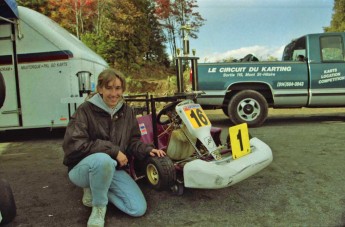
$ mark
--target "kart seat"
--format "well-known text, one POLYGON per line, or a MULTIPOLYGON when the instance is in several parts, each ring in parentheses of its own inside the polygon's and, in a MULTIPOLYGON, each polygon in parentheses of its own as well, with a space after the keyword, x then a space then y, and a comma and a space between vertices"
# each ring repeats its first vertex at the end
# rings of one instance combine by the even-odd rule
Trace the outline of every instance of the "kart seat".
POLYGON ((172 131, 167 149, 167 156, 173 160, 182 160, 187 158, 191 156, 195 151, 195 149, 191 143, 196 144, 197 138, 191 135, 185 126, 184 126, 180 129, 176 129, 172 131), (190 140, 190 142, 187 138, 187 135, 190 140))

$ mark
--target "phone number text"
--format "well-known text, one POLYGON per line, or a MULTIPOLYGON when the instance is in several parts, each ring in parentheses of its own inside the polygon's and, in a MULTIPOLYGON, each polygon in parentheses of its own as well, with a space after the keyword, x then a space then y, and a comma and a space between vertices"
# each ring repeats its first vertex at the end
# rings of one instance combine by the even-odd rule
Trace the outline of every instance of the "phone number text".
POLYGON ((302 87, 304 86, 304 82, 277 82, 277 87, 302 87))

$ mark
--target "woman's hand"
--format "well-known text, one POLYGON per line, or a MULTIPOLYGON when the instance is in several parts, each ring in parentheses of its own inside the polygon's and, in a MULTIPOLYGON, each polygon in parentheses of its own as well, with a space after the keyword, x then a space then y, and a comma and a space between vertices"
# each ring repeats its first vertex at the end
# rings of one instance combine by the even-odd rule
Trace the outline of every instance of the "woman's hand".
POLYGON ((128 161, 127 157, 123 152, 119 151, 117 156, 116 159, 119 165, 119 167, 123 167, 123 166, 127 165, 128 161))
POLYGON ((167 154, 162 150, 154 149, 152 149, 150 153, 149 152, 150 156, 154 157, 153 156, 163 157, 167 154))

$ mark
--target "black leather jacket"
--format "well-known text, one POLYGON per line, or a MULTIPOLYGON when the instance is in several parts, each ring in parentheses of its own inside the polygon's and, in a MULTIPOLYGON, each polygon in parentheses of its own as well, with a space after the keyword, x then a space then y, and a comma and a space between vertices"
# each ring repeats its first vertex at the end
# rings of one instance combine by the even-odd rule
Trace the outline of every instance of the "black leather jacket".
POLYGON ((132 155, 137 158, 142 159, 153 149, 153 145, 143 143, 140 139, 141 136, 139 128, 133 109, 124 104, 118 112, 113 117, 107 112, 91 103, 87 101, 81 104, 70 120, 66 130, 63 143, 64 157, 63 163, 70 170, 84 158, 89 155, 94 153, 101 152, 108 154, 115 160, 119 151, 132 155))

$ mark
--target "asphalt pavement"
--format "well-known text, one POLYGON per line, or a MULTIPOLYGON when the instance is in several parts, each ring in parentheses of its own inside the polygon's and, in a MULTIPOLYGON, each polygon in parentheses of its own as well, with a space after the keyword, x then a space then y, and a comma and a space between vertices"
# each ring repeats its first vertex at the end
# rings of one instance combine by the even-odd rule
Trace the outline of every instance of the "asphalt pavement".
MULTIPOLYGON (((169 191, 156 191, 150 188, 144 180, 137 181, 147 199, 148 210, 145 216, 138 218, 130 217, 109 204, 106 219, 106 226, 345 226, 345 177, 344 172, 345 150, 344 146, 345 118, 345 108, 340 109, 292 110, 270 110, 269 118, 262 127, 250 129, 250 133, 267 143, 273 151, 273 163, 257 174, 231 187, 215 190, 185 189, 183 196, 175 196, 169 191)), ((62 164, 63 153, 61 146, 64 130, 28 130, 17 132, 0 133, 0 177, 5 178, 10 182, 17 205, 17 215, 11 226, 31 227, 50 226, 85 226, 91 209, 83 206, 81 202, 82 191, 69 182, 66 168, 62 164)), ((221 111, 206 111, 214 126, 223 127, 222 140, 227 136, 227 129, 231 124, 221 111)))

